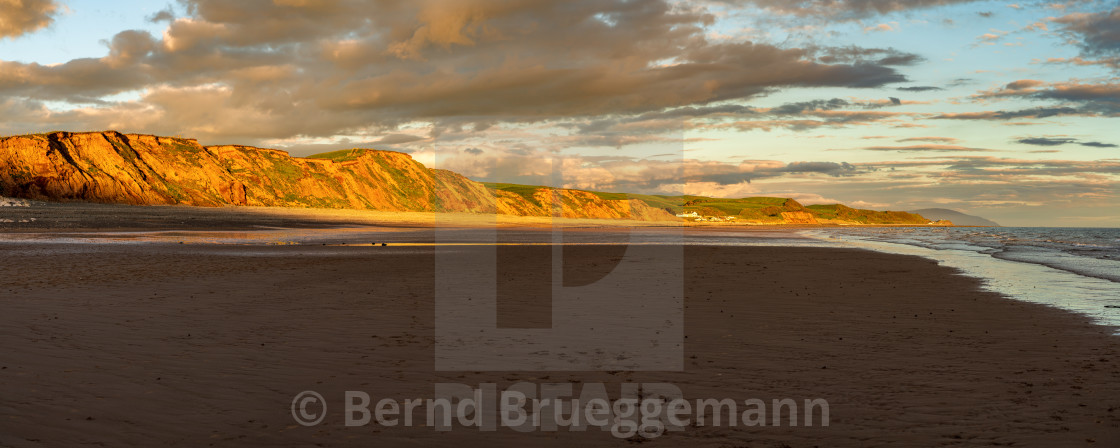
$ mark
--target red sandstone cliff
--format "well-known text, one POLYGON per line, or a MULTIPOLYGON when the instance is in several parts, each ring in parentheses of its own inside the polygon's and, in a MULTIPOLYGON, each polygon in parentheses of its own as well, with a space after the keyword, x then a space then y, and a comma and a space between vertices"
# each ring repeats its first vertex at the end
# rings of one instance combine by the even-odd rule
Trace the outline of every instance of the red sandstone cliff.
POLYGON ((105 132, 85 133, 57 132, 53 133, 0 138, 0 195, 38 200, 79 201, 149 205, 322 207, 398 211, 431 211, 497 213, 526 216, 553 216, 552 203, 560 204, 559 216, 575 218, 637 219, 672 219, 670 214, 639 201, 602 199, 588 192, 549 189, 535 203, 517 195, 494 190, 450 171, 429 169, 403 153, 372 150, 351 150, 298 159, 282 151, 240 146, 201 146, 196 140, 105 132))

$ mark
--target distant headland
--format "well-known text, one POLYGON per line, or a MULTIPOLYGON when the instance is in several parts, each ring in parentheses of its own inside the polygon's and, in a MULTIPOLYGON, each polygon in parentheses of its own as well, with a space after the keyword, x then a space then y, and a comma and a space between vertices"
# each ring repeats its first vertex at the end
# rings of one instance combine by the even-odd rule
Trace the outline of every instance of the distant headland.
POLYGON ((195 139, 109 132, 57 132, 0 138, 0 196, 43 201, 75 201, 134 205, 233 206, 260 206, 424 212, 448 212, 590 219, 623 219, 643 221, 676 221, 698 225, 954 225, 949 221, 934 221, 916 213, 854 209, 840 204, 804 206, 793 199, 761 197, 737 199, 611 193, 521 185, 476 182, 454 172, 428 168, 405 153, 368 149, 352 149, 299 158, 279 150, 232 145, 202 146, 195 139))

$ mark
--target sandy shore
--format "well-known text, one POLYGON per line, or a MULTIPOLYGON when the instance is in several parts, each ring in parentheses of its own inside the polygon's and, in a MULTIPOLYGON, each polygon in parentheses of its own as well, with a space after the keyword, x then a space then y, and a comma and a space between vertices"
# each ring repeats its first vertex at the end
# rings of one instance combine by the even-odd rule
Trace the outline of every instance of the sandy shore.
MULTIPOLYGON (((689 247, 685 248, 685 370, 680 372, 438 372, 433 363, 433 249, 429 247, 236 247, 139 245, 50 245, 0 244, 5 269, 0 279, 0 388, 0 446, 433 446, 630 446, 604 432, 574 433, 481 433, 471 428, 439 433, 429 428, 344 427, 340 401, 345 390, 364 390, 376 399, 432 398, 434 383, 597 382, 657 382, 677 384, 688 398, 825 398, 831 405, 830 427, 694 427, 643 443, 650 446, 1120 446, 1120 363, 1117 339, 1078 316, 981 292, 976 282, 922 259, 840 249, 689 247), (294 423, 290 408, 293 397, 306 389, 320 392, 335 404, 322 425, 309 428, 294 423)), ((576 247, 564 251, 566 276, 594 278, 607 272, 622 251, 609 247, 576 247)), ((543 272, 550 247, 505 248, 500 263, 529 274, 543 272)), ((523 300, 539 301, 530 287, 523 300)))
POLYGON ((456 226, 469 227, 515 226, 526 227, 560 226, 601 228, 642 227, 680 227, 687 223, 671 221, 644 221, 573 219, 456 213, 396 212, 358 210, 282 208, 276 207, 225 207, 133 206, 109 204, 75 203, 35 203, 32 207, 0 208, 0 219, 7 219, 13 222, 0 222, 0 231, 19 232, 48 230, 57 231, 114 230, 241 230, 274 227, 301 228, 318 228, 330 225, 345 226, 430 227, 452 223, 456 226))

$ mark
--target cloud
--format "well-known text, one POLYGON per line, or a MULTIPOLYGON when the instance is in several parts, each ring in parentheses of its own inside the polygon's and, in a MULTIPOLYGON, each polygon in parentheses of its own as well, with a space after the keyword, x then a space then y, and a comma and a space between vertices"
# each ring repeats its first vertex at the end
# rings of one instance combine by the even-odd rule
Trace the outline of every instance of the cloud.
POLYGON ((873 26, 865 27, 863 31, 866 33, 873 32, 891 32, 899 30, 897 24, 883 23, 873 26))
POLYGON ((1092 13, 1076 13, 1057 18, 1052 21, 1061 25, 1063 32, 1077 40, 1086 55, 1100 56, 1105 55, 1120 56, 1120 7, 1115 7, 1111 10, 1092 13))
POLYGON ((812 106, 813 102, 806 103, 792 103, 767 110, 760 110, 758 117, 745 117, 739 120, 698 126, 709 129, 732 129, 742 131, 785 129, 796 131, 804 131, 827 127, 834 128, 869 125, 875 123, 901 125, 901 118, 911 114, 885 111, 851 110, 834 110, 827 104, 820 108, 812 106))
POLYGON ((1070 64, 1077 66, 1100 66, 1109 67, 1115 69, 1120 69, 1120 56, 1114 57, 1109 57, 1097 59, 1088 59, 1078 56, 1080 57, 1064 58, 1047 58, 1045 61, 1041 60, 1037 60, 1038 63, 1057 64, 1061 63, 1070 64))
POLYGON ((145 19, 152 23, 165 22, 173 22, 176 17, 173 10, 169 7, 152 14, 145 19))
POLYGON ((896 89, 900 91, 913 92, 919 92, 940 91, 945 90, 941 87, 929 86, 909 86, 905 87, 900 87, 896 89))
POLYGON ((835 98, 828 100, 819 100, 791 103, 789 103, 767 110, 768 115, 777 116, 784 116, 801 115, 807 112, 829 111, 843 108, 852 105, 848 101, 841 99, 835 98))
POLYGON ((973 47, 984 45, 994 45, 1005 36, 1009 33, 1001 31, 995 30, 992 32, 986 33, 977 37, 973 47))
POLYGON ((878 146, 861 148, 864 150, 873 151, 915 152, 983 152, 992 151, 987 149, 973 148, 956 145, 936 144, 923 144, 921 145, 899 146, 878 146))
POLYGON ((910 138, 899 139, 898 142, 902 143, 907 142, 927 142, 949 144, 956 143, 961 140, 957 138, 947 137, 912 137, 910 138))
POLYGON ((1077 106, 1081 114, 1087 115, 1120 116, 1120 83, 1107 81, 1094 83, 1084 83, 1079 81, 1057 82, 1051 83, 1038 80, 1025 79, 1012 82, 1000 88, 980 92, 972 97, 979 100, 999 100, 1011 98, 1018 98, 1057 101, 1065 104, 1077 106))
POLYGON ((907 80, 893 66, 910 64, 921 58, 894 50, 781 46, 758 41, 711 40, 707 32, 716 17, 701 10, 676 7, 670 1, 576 0, 568 2, 471 0, 402 2, 394 0, 271 1, 183 0, 180 17, 163 14, 152 18, 168 25, 159 37, 142 31, 124 31, 110 40, 108 55, 52 65, 0 62, 0 95, 28 101, 63 101, 82 106, 84 115, 114 116, 114 122, 130 130, 150 126, 152 118, 127 114, 140 108, 177 121, 159 122, 158 129, 179 126, 172 134, 193 133, 205 141, 261 138, 322 137, 345 133, 381 134, 403 123, 426 121, 440 125, 559 122, 599 117, 629 117, 671 109, 698 108, 747 100, 789 87, 875 88, 907 80), (183 105, 169 102, 173 92, 201 91, 206 105, 222 111, 207 115, 180 95, 183 105), (121 101, 106 98, 124 93, 142 99, 121 101), (213 114, 230 121, 215 124, 213 114))
POLYGON ((788 103, 769 108, 729 104, 695 107, 691 106, 630 116, 603 118, 565 125, 576 128, 585 138, 577 143, 589 146, 618 146, 659 140, 653 136, 682 132, 687 129, 729 129, 743 131, 783 129, 803 131, 825 127, 863 126, 878 122, 899 124, 901 119, 912 114, 873 110, 912 102, 895 102, 890 99, 876 100, 849 100, 834 98, 788 103))
POLYGON ((384 136, 376 141, 375 144, 389 145, 393 145, 409 143, 425 140, 428 140, 425 137, 407 134, 390 134, 384 136))
POLYGON ((1085 142, 1075 138, 1063 137, 1058 138, 1048 137, 1029 137, 1016 140, 1021 144, 1040 146, 1060 146, 1064 145, 1075 144, 1087 147, 1104 148, 1115 148, 1120 146, 1114 144, 1092 141, 1085 142))
POLYGON ((1024 138, 1017 140, 1018 143, 1023 144, 1039 146, 1058 146, 1077 142, 1076 139, 1068 138, 1057 138, 1035 137, 1033 138, 1024 138))
POLYGON ((912 53, 905 52, 892 48, 868 48, 852 46, 845 47, 833 47, 813 48, 819 55, 816 60, 824 63, 831 64, 841 63, 850 64, 874 64, 888 66, 911 66, 926 60, 922 56, 912 53))
POLYGON ((722 3, 757 6, 772 12, 791 15, 804 18, 819 18, 833 20, 856 20, 889 13, 932 8, 941 6, 972 3, 981 0, 718 0, 722 3))
POLYGON ((547 185, 603 191, 622 191, 636 193, 667 193, 680 192, 683 185, 707 184, 711 186, 733 186, 768 179, 791 178, 801 179, 846 178, 868 174, 868 169, 844 162, 816 161, 800 161, 789 163, 772 160, 719 161, 688 159, 680 153, 644 158, 617 155, 611 156, 593 156, 574 154, 560 155, 544 149, 532 149, 527 151, 511 150, 498 146, 479 147, 465 146, 441 153, 438 167, 466 174, 474 180, 509 182, 532 185, 547 185))
POLYGON ((53 21, 54 16, 59 12, 59 4, 54 0, 0 0, 0 38, 16 38, 25 34, 30 33, 49 26, 53 21))
POLYGON ((1005 111, 990 111, 966 113, 945 113, 932 117, 933 119, 952 120, 1010 120, 1022 118, 1034 118, 1038 119, 1065 116, 1077 116, 1092 115, 1081 110, 1070 107, 1039 107, 1039 108, 1005 111))
POLYGON ((837 163, 835 162, 794 162, 787 165, 783 171, 790 173, 819 173, 837 177, 855 174, 864 172, 857 167, 846 162, 837 163))

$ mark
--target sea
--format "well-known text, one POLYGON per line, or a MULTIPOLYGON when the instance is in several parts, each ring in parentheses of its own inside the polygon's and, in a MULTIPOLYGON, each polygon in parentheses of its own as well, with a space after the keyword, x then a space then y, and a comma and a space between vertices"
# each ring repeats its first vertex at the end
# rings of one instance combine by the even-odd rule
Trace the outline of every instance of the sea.
POLYGON ((1025 227, 959 228, 847 228, 808 230, 801 233, 807 237, 845 247, 860 248, 890 253, 921 256, 959 270, 962 274, 981 279, 985 288, 1014 299, 1056 307, 1089 316, 1098 324, 1110 327, 1120 335, 1120 228, 1045 228, 1025 227))
MULTIPOLYGON (((435 246, 450 250, 459 245, 526 244, 631 245, 786 246, 850 248, 924 257, 982 281, 985 288, 1015 300, 1042 304, 1082 314, 1120 335, 1120 228, 1023 228, 1013 227, 979 228, 917 227, 778 229, 755 229, 740 227, 684 229, 674 228, 645 228, 626 230, 607 228, 568 229, 560 233, 538 229, 472 229, 449 227, 436 230, 382 227, 311 229, 264 229, 253 231, 168 231, 65 233, 45 232, 0 233, 0 244, 37 242, 45 245, 156 244, 187 245, 216 245, 226 247, 231 255, 271 256, 274 251, 254 251, 251 247, 265 245, 306 246, 331 246, 345 252, 347 246, 389 245, 414 247, 435 246)), ((319 249, 307 252, 308 256, 332 254, 319 249)))

